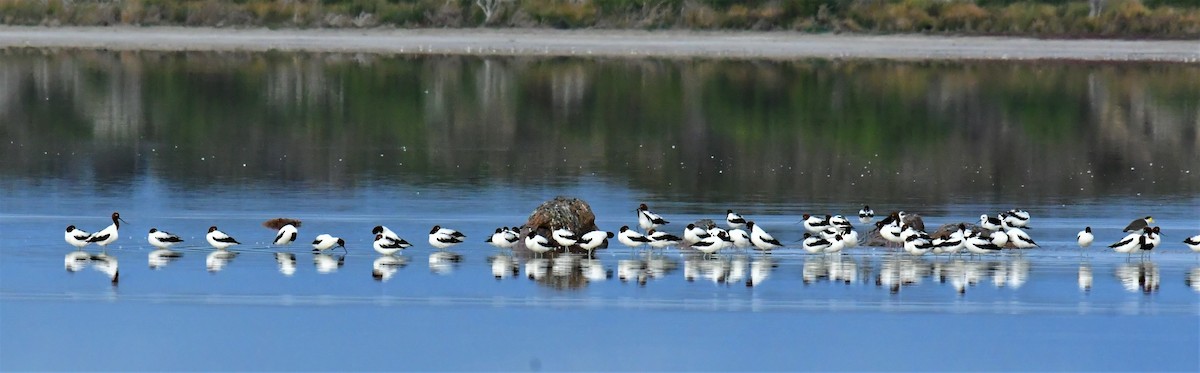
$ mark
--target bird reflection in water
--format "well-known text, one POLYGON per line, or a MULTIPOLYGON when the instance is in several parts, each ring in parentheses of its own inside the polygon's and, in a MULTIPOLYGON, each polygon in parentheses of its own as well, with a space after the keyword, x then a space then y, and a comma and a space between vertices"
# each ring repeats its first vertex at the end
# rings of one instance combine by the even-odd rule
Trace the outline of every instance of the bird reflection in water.
POLYGON ((84 251, 73 251, 67 254, 64 259, 66 271, 70 273, 77 272, 85 268, 90 264, 92 256, 91 254, 84 251))
POLYGON ((842 255, 835 255, 827 256, 824 255, 820 256, 810 256, 806 257, 802 269, 802 281, 806 285, 826 280, 833 282, 843 283, 848 285, 859 282, 859 277, 860 273, 857 261, 853 258, 842 255))
POLYGON ((1137 263, 1127 263, 1116 266, 1115 274, 1127 291, 1134 292, 1140 291, 1146 294, 1157 292, 1159 290, 1160 280, 1159 269, 1156 263, 1151 261, 1145 261, 1137 263))
POLYGON ((1192 268, 1187 274, 1187 277, 1185 277, 1185 284, 1191 288, 1196 292, 1200 293, 1200 266, 1192 268))
POLYGON ((313 261, 318 273, 323 274, 328 274, 335 273, 338 269, 344 265, 345 255, 340 255, 334 256, 322 253, 314 253, 313 261))
POLYGON ((661 279, 678 269, 679 263, 660 254, 656 254, 652 252, 647 252, 646 254, 629 259, 623 259, 618 261, 617 268, 617 276, 620 281, 625 282, 633 281, 643 286, 647 283, 649 279, 661 279))
POLYGON ((238 254, 235 252, 222 249, 218 249, 208 254, 206 258, 206 267, 209 273, 214 273, 223 270, 225 266, 229 264, 238 254))
POLYGON ((182 257, 182 253, 168 249, 158 249, 151 251, 148 255, 148 265, 150 269, 160 269, 182 257))
POLYGON ((279 272, 285 276, 291 277, 295 273, 297 268, 296 263, 296 258, 293 253, 283 252, 275 252, 275 258, 277 262, 279 272))
POLYGON ((374 260, 372 266, 372 278, 378 281, 384 282, 387 281, 396 274, 399 270, 407 265, 407 258, 402 255, 382 255, 374 260))
POLYGON ((504 253, 488 257, 488 261, 491 266, 492 273, 495 279, 498 280, 518 276, 520 271, 519 265, 515 259, 511 254, 504 253))
POLYGON ((606 270, 602 262, 597 259, 585 259, 580 262, 580 267, 583 278, 590 282, 596 282, 605 281, 613 277, 613 272, 610 270, 606 270))
POLYGON ((456 253, 451 251, 436 251, 429 254, 429 267, 432 273, 443 275, 451 274, 462 260, 462 255, 456 253))
POLYGON ((110 279, 112 285, 117 285, 119 280, 118 262, 116 257, 106 254, 99 254, 91 257, 92 268, 103 273, 110 279))
POLYGON ((1086 262, 1080 264, 1078 271, 1078 286, 1080 290, 1086 293, 1089 292, 1092 287, 1093 283, 1093 275, 1092 268, 1090 264, 1086 262))
POLYGON ((698 278, 706 279, 714 283, 721 284, 726 283, 731 267, 730 261, 719 257, 714 257, 703 254, 691 253, 685 256, 683 267, 683 273, 686 281, 691 282, 698 278))
POLYGON ((764 256, 760 255, 755 257, 750 264, 750 277, 746 280, 745 285, 748 287, 758 286, 769 278, 774 269, 778 267, 778 263, 773 259, 768 256, 764 256))
POLYGON ((902 287, 919 285, 924 277, 933 275, 932 267, 929 263, 921 259, 917 259, 908 257, 889 257, 883 261, 881 265, 875 281, 877 287, 884 287, 888 288, 890 293, 894 294, 899 292, 902 287))

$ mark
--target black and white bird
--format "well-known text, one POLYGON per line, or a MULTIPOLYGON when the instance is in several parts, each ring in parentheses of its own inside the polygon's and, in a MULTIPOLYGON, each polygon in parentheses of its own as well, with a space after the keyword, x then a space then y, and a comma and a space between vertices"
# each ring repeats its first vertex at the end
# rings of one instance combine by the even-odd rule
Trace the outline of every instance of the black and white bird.
POLYGON ((496 228, 495 232, 484 241, 500 249, 511 249, 520 240, 519 233, 518 233, 507 227, 503 227, 499 228, 496 228))
POLYGON ((183 241, 180 237, 165 231, 161 231, 154 228, 150 228, 147 239, 151 245, 159 249, 168 249, 175 244, 183 241))
POLYGON ((275 238, 273 242, 274 245, 281 246, 288 245, 295 241, 298 235, 298 228, 291 224, 286 224, 279 229, 275 238))
POLYGON ((343 239, 326 234, 321 234, 316 237, 312 243, 314 253, 315 252, 323 252, 336 246, 341 248, 348 253, 345 247, 345 242, 343 239))
POLYGON ((1002 248, 994 244, 988 239, 981 234, 973 234, 966 238, 964 242, 964 248, 966 248, 968 252, 974 255, 983 255, 995 253, 999 253, 1002 248))
POLYGON ((979 225, 983 228, 987 230, 995 232, 1001 229, 1003 220, 999 218, 995 217, 990 217, 987 214, 981 215, 979 225))
POLYGON ((614 237, 614 233, 600 230, 596 230, 583 234, 576 243, 584 250, 588 251, 589 255, 596 249, 602 246, 608 238, 614 237))
POLYGON ((1092 244, 1094 240, 1094 236, 1089 225, 1085 229, 1077 233, 1077 243, 1081 250, 1088 247, 1092 244))
POLYGON ((1040 247, 1029 235, 1020 228, 1014 227, 1009 224, 1007 220, 1003 222, 1003 226, 1007 229, 1005 232, 1008 237, 1008 241, 1014 246, 1019 249, 1031 249, 1029 248, 1040 247))
POLYGON ((747 226, 750 230, 750 240, 752 245, 754 245, 756 249, 764 251, 769 251, 777 247, 783 246, 780 242, 752 221, 748 221, 747 226))
POLYGON ((733 246, 739 249, 745 249, 753 245, 750 240, 749 233, 742 229, 732 229, 727 232, 727 234, 733 246))
POLYGON ((396 233, 385 226, 378 225, 373 228, 371 233, 374 235, 381 235, 394 241, 402 241, 403 239, 396 233))
POLYGON ((651 212, 646 204, 642 203, 637 209, 639 224, 643 231, 649 231, 650 229, 654 229, 662 225, 670 224, 659 215, 651 212))
POLYGON ((1031 218, 1031 216, 1028 211, 1020 209, 1013 209, 1001 214, 1002 217, 1010 226, 1020 228, 1027 228, 1031 218))
POLYGON ((88 239, 91 235, 87 232, 77 228, 73 225, 68 225, 66 229, 64 238, 67 243, 81 250, 89 244, 88 239))
POLYGON ((237 240, 221 231, 215 226, 211 226, 206 235, 206 239, 210 244, 210 245, 219 250, 225 250, 229 247, 240 244, 237 240))
POLYGON ((824 218, 807 214, 802 214, 802 225, 804 226, 805 230, 814 235, 819 233, 828 227, 830 224, 828 217, 824 218))
POLYGON ((525 247, 531 251, 539 257, 554 248, 554 244, 551 244, 552 240, 546 237, 537 234, 535 229, 530 229, 524 241, 525 247))
POLYGON ((381 233, 376 235, 373 243, 373 247, 375 251, 383 255, 392 255, 411 246, 411 244, 406 241, 402 240, 397 241, 381 233))
POLYGON ((715 235, 709 235, 697 242, 690 245, 690 247, 704 253, 706 258, 712 254, 716 253, 726 245, 727 233, 722 232, 715 235))
POLYGON ((91 235, 87 240, 87 242, 96 244, 102 247, 102 249, 106 249, 106 246, 117 240, 119 236, 118 234, 120 222, 125 222, 120 216, 118 212, 113 212, 111 216, 113 223, 102 230, 91 235))
POLYGON ((690 245, 700 241, 710 236, 710 235, 706 229, 698 227, 694 224, 688 224, 685 230, 684 230, 682 238, 684 243, 690 245))
POLYGON ((840 215, 836 215, 829 219, 830 226, 841 229, 853 229, 853 227, 849 220, 844 217, 840 215))
POLYGON ((1123 230, 1123 232, 1136 232, 1141 231, 1150 224, 1154 222, 1154 219, 1150 216, 1146 216, 1146 217, 1134 220, 1129 223, 1123 230))
POLYGON ((727 210, 726 222, 730 229, 735 229, 740 228, 745 226, 746 221, 740 214, 736 213, 732 210, 727 210))
POLYGON ((429 244, 437 249, 442 250, 449 248, 463 242, 467 236, 455 230, 447 228, 443 228, 438 225, 434 225, 429 233, 428 240, 429 244))
POLYGON ((802 247, 806 252, 814 254, 824 252, 824 250, 830 246, 830 241, 820 236, 814 235, 810 233, 805 233, 802 242, 802 247))
POLYGON ((1200 252, 1200 235, 1197 235, 1186 238, 1183 242, 1189 249, 1195 252, 1200 252))
POLYGON ((1118 253, 1130 254, 1140 248, 1145 239, 1144 235, 1150 232, 1150 228, 1144 227, 1141 232, 1130 233, 1120 240, 1108 246, 1118 253))
POLYGON ((660 249, 671 246, 676 246, 681 242, 681 238, 675 236, 663 231, 657 231, 652 228, 647 233, 646 237, 651 240, 647 243, 652 247, 660 249))
POLYGON ((869 224, 873 219, 875 215, 874 211, 868 205, 864 205, 864 207, 859 211, 858 215, 860 223, 865 224, 869 224))
POLYGON ((619 231, 617 237, 621 243, 631 248, 635 248, 650 242, 650 239, 638 232, 629 228, 628 226, 622 226, 619 231))
POLYGON ((576 244, 579 238, 575 233, 570 230, 564 228, 560 228, 555 230, 551 233, 551 237, 556 245, 563 248, 566 250, 570 247, 576 244))

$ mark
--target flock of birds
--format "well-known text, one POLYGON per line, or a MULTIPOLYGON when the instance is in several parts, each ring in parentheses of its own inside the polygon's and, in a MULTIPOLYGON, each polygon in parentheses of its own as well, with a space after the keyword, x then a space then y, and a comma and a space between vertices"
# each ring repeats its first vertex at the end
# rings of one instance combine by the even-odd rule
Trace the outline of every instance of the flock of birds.
MULTIPOLYGON (((615 236, 619 242, 631 248, 646 245, 654 249, 670 247, 688 247, 709 256, 726 248, 753 249, 768 251, 786 246, 758 225, 729 209, 725 220, 728 230, 709 223, 707 227, 689 223, 679 237, 658 228, 670 223, 641 203, 636 210, 639 226, 645 234, 623 225, 617 233, 599 230, 578 234, 565 228, 553 228, 545 236, 537 230, 518 227, 500 227, 484 241, 501 249, 513 249, 519 242, 537 256, 560 249, 566 251, 574 247, 591 253, 615 236)), ((910 222, 904 211, 892 213, 874 224, 879 235, 889 243, 912 255, 969 253, 976 256, 997 253, 1009 246, 1019 249, 1040 247, 1023 229, 1028 227, 1031 217, 1028 211, 1015 209, 992 216, 981 215, 979 223, 969 228, 967 223, 961 223, 947 234, 932 236, 910 222)), ((850 221, 841 215, 820 217, 804 214, 801 223, 806 231, 799 247, 809 253, 838 253, 846 248, 858 246, 861 240, 850 221)), ((1163 235, 1151 216, 1133 220, 1124 230, 1128 235, 1108 247, 1119 253, 1146 253, 1161 245, 1163 235)), ((111 214, 112 224, 96 233, 88 233, 72 225, 66 228, 65 241, 80 250, 93 243, 104 248, 117 240, 122 219, 118 211, 111 214)), ((373 249, 383 255, 392 255, 413 245, 386 226, 373 227, 373 249)), ((467 236, 456 230, 434 225, 428 235, 428 244, 440 251, 464 242, 467 236)), ((274 219, 263 224, 278 229, 272 244, 278 246, 290 245, 298 239, 300 222, 292 219, 274 219)), ((231 257, 236 254, 227 249, 241 243, 212 225, 204 236, 217 254, 231 257)), ((170 257, 170 247, 183 241, 180 236, 152 227, 146 237, 149 243, 160 250, 159 255, 170 257)), ((321 233, 311 243, 314 253, 338 248, 346 251, 344 239, 321 233)), ((1087 227, 1076 236, 1081 249, 1090 246, 1094 240, 1091 228, 1087 227)), ((858 213, 859 223, 870 224, 876 216, 868 205, 858 213)), ((1200 234, 1182 241, 1193 251, 1200 252, 1200 234)))

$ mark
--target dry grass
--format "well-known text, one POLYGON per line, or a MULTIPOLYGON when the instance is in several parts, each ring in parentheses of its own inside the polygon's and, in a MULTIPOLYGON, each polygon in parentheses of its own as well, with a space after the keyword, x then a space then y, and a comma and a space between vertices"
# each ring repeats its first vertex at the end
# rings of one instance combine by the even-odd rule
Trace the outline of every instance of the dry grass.
MULTIPOLYGON (((809 32, 856 31, 906 34, 911 32, 1034 36, 1200 38, 1200 4, 1174 0, 1109 0, 1098 17, 1090 17, 1087 1, 1053 1, 879 0, 512 0, 486 26, 497 27, 730 29, 739 30, 796 30, 809 32)), ((98 0, 0 0, 0 23, 19 25, 150 25, 359 28, 364 27, 484 27, 483 13, 472 0, 98 0)))

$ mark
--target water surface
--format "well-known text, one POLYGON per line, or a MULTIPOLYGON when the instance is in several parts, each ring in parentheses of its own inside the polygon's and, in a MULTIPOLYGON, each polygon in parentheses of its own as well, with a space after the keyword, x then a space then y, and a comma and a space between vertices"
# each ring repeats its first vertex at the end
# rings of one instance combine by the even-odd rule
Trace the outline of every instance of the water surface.
POLYGON ((493 58, 307 54, 79 52, 17 49, 0 52, 0 233, 0 368, 82 370, 240 369, 395 370, 817 370, 1098 370, 1195 370, 1200 342, 1200 261, 1179 242, 1200 232, 1200 151, 1200 67, 1186 64, 1030 62, 759 61, 493 58), (650 255, 614 245, 591 260, 565 256, 541 260, 506 255, 481 242, 497 226, 520 225, 537 204, 561 194, 589 200, 603 229, 636 224, 633 208, 643 201, 672 221, 671 231, 735 208, 790 244, 801 237, 800 213, 853 215, 861 205, 920 213, 931 227, 1015 207, 1031 210, 1038 250, 985 258, 909 257, 883 249, 856 248, 839 257, 809 256, 787 248, 769 255, 731 252, 710 261, 676 249, 650 255), (107 249, 121 273, 114 285, 111 261, 71 261, 61 230, 70 223, 92 232, 103 228, 112 210, 125 216, 120 239, 107 249), (1152 214, 1164 230, 1164 245, 1146 260, 1104 251, 1130 219, 1152 214), (416 245, 398 258, 381 260, 370 248, 370 228, 384 223, 416 245), (151 263, 144 233, 152 226, 182 235, 182 259, 151 263), (448 261, 424 242, 434 223, 462 230, 470 239, 453 250, 462 260, 448 261), (212 261, 202 235, 211 224, 244 242, 230 262, 212 261), (274 234, 260 222, 280 215, 304 220, 300 241, 288 248, 269 247, 274 234), (321 232, 346 238, 349 253, 315 257, 304 243, 321 232), (1084 225, 1096 229, 1097 245, 1081 256, 1073 238, 1084 225), (276 252, 292 253, 297 262, 279 265, 276 252))

